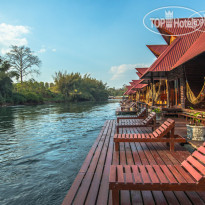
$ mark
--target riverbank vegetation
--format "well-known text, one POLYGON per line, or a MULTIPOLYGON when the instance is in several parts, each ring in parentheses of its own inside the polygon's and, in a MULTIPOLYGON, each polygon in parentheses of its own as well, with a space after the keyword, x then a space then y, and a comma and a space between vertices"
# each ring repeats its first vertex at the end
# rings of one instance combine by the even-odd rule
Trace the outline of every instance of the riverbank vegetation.
MULTIPOLYGON (((110 88, 104 83, 94 78, 87 74, 83 75, 79 73, 69 73, 60 71, 55 73, 53 77, 54 83, 42 82, 38 82, 35 80, 33 78, 27 81, 23 81, 23 75, 18 73, 20 72, 16 69, 13 69, 14 61, 12 59, 12 65, 8 59, 4 59, 0 56, 0 105, 8 105, 31 104, 36 104, 50 102, 58 102, 97 101, 104 101, 108 99, 108 95, 109 96, 123 95, 124 89, 120 89, 110 88), (20 82, 17 80, 20 79, 20 82)), ((38 60, 39 64, 40 62, 39 58, 38 60)), ((30 70, 31 73, 33 70, 30 70)))

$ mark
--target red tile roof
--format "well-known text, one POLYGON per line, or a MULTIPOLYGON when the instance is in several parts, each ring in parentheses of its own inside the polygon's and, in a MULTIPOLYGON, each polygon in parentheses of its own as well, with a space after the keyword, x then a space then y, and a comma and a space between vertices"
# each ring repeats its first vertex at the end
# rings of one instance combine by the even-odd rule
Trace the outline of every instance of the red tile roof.
POLYGON ((134 86, 126 86, 127 89, 130 89, 134 86))
POLYGON ((145 87, 146 86, 148 85, 146 84, 139 84, 144 80, 133 80, 134 86, 126 86, 127 90, 123 95, 127 95, 136 93, 136 90, 134 89, 141 89, 145 87))
POLYGON ((136 72, 136 74, 137 74, 140 79, 142 75, 140 72, 136 72))
MULTIPOLYGON (((143 77, 149 72, 154 72, 169 71, 173 69, 173 67, 186 52, 192 45, 192 44, 204 33, 198 30, 192 33, 186 35, 178 36, 177 37, 165 50, 156 60, 150 67, 143 75, 142 77, 143 77)), ((163 27, 157 29, 161 32, 165 32, 173 34, 174 36, 177 35, 187 32, 192 32, 191 28, 166 28, 165 24, 164 23, 163 27)), ((199 29, 205 31, 205 25, 204 25, 199 29)), ((185 19, 179 19, 181 20, 179 21, 183 20, 185 19)))
POLYGON ((133 82, 129 82, 131 86, 134 86, 135 83, 133 82))
POLYGON ((180 65, 181 65, 202 53, 205 52, 205 33, 203 33, 192 45, 186 52, 177 62, 172 68, 175 68, 179 66, 180 65))
POLYGON ((135 83, 136 83, 140 80, 131 80, 135 83))
POLYGON ((140 89, 148 85, 146 84, 142 84, 140 83, 144 80, 142 79, 138 81, 132 88, 133 89, 140 89))
POLYGON ((168 46, 169 45, 147 45, 147 46, 151 51, 157 58, 165 51, 168 46))
POLYGON ((149 68, 135 68, 139 73, 143 75, 148 69, 149 68))

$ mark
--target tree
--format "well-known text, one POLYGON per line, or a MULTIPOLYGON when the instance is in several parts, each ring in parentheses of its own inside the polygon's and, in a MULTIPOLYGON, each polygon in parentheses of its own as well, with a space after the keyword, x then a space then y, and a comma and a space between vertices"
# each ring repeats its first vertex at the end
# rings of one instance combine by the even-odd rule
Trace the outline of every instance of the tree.
POLYGON ((0 57, 0 103, 1 105, 3 101, 7 101, 5 100, 12 95, 12 78, 18 75, 17 74, 17 73, 13 71, 10 71, 10 64, 6 61, 0 57))
POLYGON ((86 74, 82 76, 80 73, 70 73, 64 72, 58 71, 60 72, 55 73, 54 80, 57 91, 58 91, 64 96, 66 100, 75 101, 98 101, 107 100, 108 96, 107 85, 103 83, 103 82, 90 77, 91 76, 86 74))
POLYGON ((21 46, 16 46, 12 45, 9 53, 7 53, 7 57, 12 69, 18 73, 18 80, 20 77, 20 82, 22 83, 24 77, 29 75, 30 74, 40 74, 39 69, 37 69, 40 67, 41 63, 41 60, 37 57, 39 56, 35 56, 29 47, 21 46), (32 68, 34 66, 39 67, 37 68, 32 68))

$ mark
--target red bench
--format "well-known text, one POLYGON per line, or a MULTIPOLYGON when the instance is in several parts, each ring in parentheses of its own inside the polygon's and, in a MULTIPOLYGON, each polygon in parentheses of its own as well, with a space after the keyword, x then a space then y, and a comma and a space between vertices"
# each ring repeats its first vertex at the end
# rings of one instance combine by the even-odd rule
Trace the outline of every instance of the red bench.
POLYGON ((136 115, 128 116, 123 116, 117 117, 117 122, 118 124, 120 120, 127 119, 144 119, 146 117, 147 111, 146 109, 142 109, 137 115, 136 117, 136 115))
POLYGON ((117 123, 116 128, 117 134, 119 134, 119 128, 126 128, 141 127, 152 127, 154 130, 156 126, 156 114, 157 113, 153 112, 149 114, 147 118, 146 116, 146 118, 141 120, 135 119, 134 119, 132 123, 129 123, 129 120, 127 124, 125 121, 125 123, 123 122, 117 123))
POLYGON ((116 134, 114 135, 115 149, 117 152, 119 149, 119 143, 122 142, 165 142, 169 144, 170 146, 170 151, 174 151, 174 143, 184 143, 186 142, 185 138, 182 137, 174 134, 175 122, 175 121, 171 119, 167 119, 160 127, 151 133, 147 134, 116 134))
POLYGON ((132 190, 169 191, 205 191, 205 142, 203 146, 199 147, 196 151, 179 165, 125 165, 111 165, 110 171, 109 182, 109 189, 112 190, 112 195, 113 205, 119 205, 119 190, 132 190))

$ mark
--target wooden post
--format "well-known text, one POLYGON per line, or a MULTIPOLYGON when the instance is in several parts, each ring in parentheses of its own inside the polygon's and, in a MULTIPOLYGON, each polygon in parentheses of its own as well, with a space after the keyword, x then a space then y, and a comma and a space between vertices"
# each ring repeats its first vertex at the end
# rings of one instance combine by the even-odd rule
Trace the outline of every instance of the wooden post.
POLYGON ((153 89, 154 84, 153 75, 151 72, 151 76, 152 90, 152 106, 154 106, 154 98, 153 100, 154 96, 153 89))
POLYGON ((167 79, 167 108, 171 107, 170 106, 170 92, 169 81, 167 79))
POLYGON ((115 142, 115 151, 119 151, 119 142, 115 142))
POLYGON ((119 134, 119 127, 117 126, 116 130, 116 134, 119 134))
POLYGON ((183 70, 182 75, 180 79, 180 87, 181 101, 181 106, 184 110, 185 106, 185 89, 186 85, 185 74, 184 69, 186 68, 183 68, 182 72, 183 70))
POLYGON ((115 205, 119 205, 120 204, 119 197, 119 190, 112 190, 112 204, 115 205))
POLYGON ((174 128, 176 127, 173 127, 170 132, 170 151, 174 151, 174 128))

